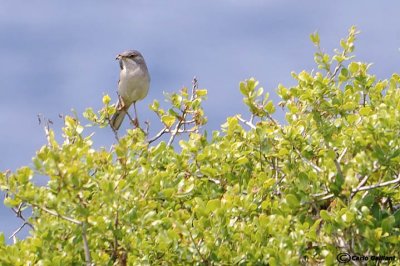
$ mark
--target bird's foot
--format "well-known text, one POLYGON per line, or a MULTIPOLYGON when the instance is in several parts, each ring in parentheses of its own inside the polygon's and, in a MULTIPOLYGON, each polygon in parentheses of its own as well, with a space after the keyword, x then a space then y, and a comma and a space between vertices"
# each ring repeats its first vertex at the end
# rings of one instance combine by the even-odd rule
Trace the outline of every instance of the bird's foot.
POLYGON ((117 110, 120 111, 125 108, 125 104, 122 97, 118 94, 119 101, 118 102, 117 106, 117 110))
POLYGON ((136 118, 132 120, 132 124, 133 124, 135 128, 139 128, 139 122, 137 118, 136 118))

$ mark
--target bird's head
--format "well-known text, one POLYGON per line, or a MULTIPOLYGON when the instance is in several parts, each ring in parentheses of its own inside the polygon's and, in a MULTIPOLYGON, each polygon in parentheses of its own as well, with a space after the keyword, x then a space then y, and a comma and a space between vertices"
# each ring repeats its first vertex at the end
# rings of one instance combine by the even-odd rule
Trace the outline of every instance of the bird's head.
POLYGON ((135 50, 128 50, 121 53, 116 56, 116 60, 130 59, 135 61, 135 59, 142 59, 143 57, 140 52, 139 52, 135 50))
POLYGON ((121 53, 116 56, 116 60, 119 60, 119 63, 121 70, 124 69, 131 68, 142 67, 146 68, 146 64, 144 59, 142 55, 139 51, 133 50, 128 50, 121 53))

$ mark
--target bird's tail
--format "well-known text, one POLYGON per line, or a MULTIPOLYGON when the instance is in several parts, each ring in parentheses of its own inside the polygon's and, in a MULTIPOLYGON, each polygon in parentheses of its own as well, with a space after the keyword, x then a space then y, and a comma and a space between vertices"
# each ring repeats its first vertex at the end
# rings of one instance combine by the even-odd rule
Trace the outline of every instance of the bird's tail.
POLYGON ((122 110, 117 110, 115 114, 112 117, 110 121, 110 123, 111 127, 115 130, 118 130, 120 127, 123 121, 126 114, 126 112, 123 108, 122 110))

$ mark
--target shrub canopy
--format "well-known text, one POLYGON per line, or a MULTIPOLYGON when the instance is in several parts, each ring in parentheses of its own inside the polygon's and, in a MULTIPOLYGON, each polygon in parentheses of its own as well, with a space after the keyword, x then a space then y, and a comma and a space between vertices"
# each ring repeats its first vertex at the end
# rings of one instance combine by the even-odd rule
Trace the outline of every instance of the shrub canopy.
MULTIPOLYGON (((159 116, 163 129, 153 139, 148 136, 147 130, 129 129, 120 136, 116 133, 116 143, 110 148, 94 149, 92 138, 76 116, 65 116, 62 142, 57 142, 53 130, 45 126, 48 143, 38 150, 31 167, 23 167, 12 173, 0 173, 0 188, 7 194, 4 202, 22 218, 21 224, 33 228, 28 237, 11 245, 5 245, 4 235, 0 235, 0 261, 2 265, 133 265, 211 264, 216 265, 285 265, 335 263, 338 254, 399 256, 400 192, 400 76, 394 73, 390 79, 381 80, 369 73, 369 64, 355 61, 352 55, 357 30, 351 27, 347 37, 340 42, 341 49, 332 56, 322 52, 318 34, 312 34, 311 39, 317 48, 315 60, 319 70, 291 74, 298 84, 290 88, 280 85, 276 90, 282 101, 274 103, 253 78, 240 83, 240 89, 250 113, 249 120, 239 115, 228 117, 219 131, 213 131, 211 137, 199 128, 207 122, 202 107, 207 91, 198 89, 196 80, 192 87, 167 96, 171 109, 163 110, 156 100, 150 107, 159 116), (275 108, 283 108, 287 122, 281 123, 273 118, 275 108), (49 177, 47 185, 38 187, 31 180, 36 175, 49 177), (19 215, 26 207, 32 210, 30 218, 19 215), (176 136, 185 133, 189 136, 177 141, 176 136), (161 135, 167 136, 167 141, 156 142, 161 135)), ((84 115, 92 125, 106 126, 115 109, 106 95, 103 109, 95 112, 89 108, 84 115)))

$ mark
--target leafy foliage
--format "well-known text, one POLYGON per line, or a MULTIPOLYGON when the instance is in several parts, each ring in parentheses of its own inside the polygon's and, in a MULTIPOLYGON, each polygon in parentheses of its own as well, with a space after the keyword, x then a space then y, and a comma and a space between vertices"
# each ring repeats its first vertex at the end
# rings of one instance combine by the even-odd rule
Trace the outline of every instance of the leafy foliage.
MULTIPOLYGON (((172 264, 258 265, 334 264, 338 253, 399 256, 400 195, 398 187, 400 182, 400 76, 394 73, 389 80, 379 80, 368 72, 370 65, 351 60, 357 30, 351 27, 348 37, 340 42, 342 49, 331 56, 321 51, 318 33, 310 36, 317 49, 315 60, 320 71, 292 73, 297 85, 288 89, 280 84, 277 90, 282 100, 275 106, 254 78, 241 82, 240 88, 251 115, 247 121, 239 115, 227 118, 220 131, 214 131, 210 138, 198 130, 206 121, 201 105, 207 90, 198 90, 196 81, 190 94, 187 89, 168 97, 172 108, 166 111, 161 109, 156 101, 150 106, 159 116, 164 128, 159 134, 171 134, 169 141, 151 145, 154 140, 142 129, 131 129, 110 148, 94 149, 91 136, 84 136, 85 128, 77 118, 65 117, 63 143, 57 143, 52 129, 46 128, 48 143, 39 150, 33 160, 34 168, 22 167, 14 173, 0 173, 0 186, 7 194, 5 204, 19 213, 23 208, 32 207, 32 216, 24 222, 34 228, 28 238, 6 246, 3 234, 0 243, 1 265, 56 265, 94 263, 100 265, 172 264), (286 124, 280 124, 272 117, 278 105, 286 111, 286 124), (36 174, 50 178, 46 186, 36 186, 31 180, 36 174), (179 141, 179 152, 172 147, 176 134, 189 133, 188 139, 179 141)), ((107 126, 107 120, 115 110, 107 96, 103 98, 104 108, 97 114, 89 108, 84 115, 95 125, 107 126)))

